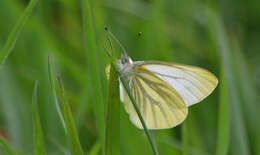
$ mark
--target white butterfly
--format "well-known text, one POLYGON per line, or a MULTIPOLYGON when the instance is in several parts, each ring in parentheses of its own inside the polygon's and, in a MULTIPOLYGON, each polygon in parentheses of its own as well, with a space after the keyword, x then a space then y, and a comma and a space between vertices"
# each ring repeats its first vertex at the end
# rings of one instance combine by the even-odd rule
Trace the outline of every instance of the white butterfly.
MULTIPOLYGON (((188 113, 188 107, 199 102, 209 95, 214 90, 218 83, 217 78, 211 73, 204 69, 197 67, 157 61, 139 61, 133 62, 130 57, 125 54, 122 54, 121 59, 117 61, 117 66, 123 77, 124 76, 129 86, 131 92, 136 101, 148 129, 160 129, 171 128, 176 126, 184 121, 188 113)), ((134 108, 125 90, 120 81, 120 97, 125 106, 126 111, 130 114, 130 119, 137 127, 143 129, 142 125, 134 108)))

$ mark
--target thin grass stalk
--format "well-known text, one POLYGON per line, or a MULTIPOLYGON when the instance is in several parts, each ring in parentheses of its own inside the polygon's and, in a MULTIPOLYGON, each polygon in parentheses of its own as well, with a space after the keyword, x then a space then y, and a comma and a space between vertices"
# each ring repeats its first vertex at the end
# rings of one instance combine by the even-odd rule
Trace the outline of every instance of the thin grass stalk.
POLYGON ((4 138, 3 140, 1 136, 0 138, 0 147, 2 147, 8 154, 9 155, 15 155, 14 151, 13 151, 5 141, 4 138))
POLYGON ((61 99, 63 107, 64 118, 65 124, 67 131, 68 136, 70 145, 70 150, 72 155, 83 155, 84 153, 80 143, 78 135, 74 121, 69 105, 66 100, 65 98, 64 89, 61 79, 62 78, 58 78, 59 88, 61 96, 61 99))
POLYGON ((146 135, 148 138, 150 144, 152 148, 154 155, 159 155, 158 150, 153 138, 152 137, 147 127, 140 111, 132 94, 131 93, 127 83, 125 79, 121 74, 116 67, 115 62, 114 60, 111 64, 111 67, 114 67, 115 70, 119 76, 122 83, 134 107, 140 120, 146 135))
POLYGON ((121 81, 124 87, 124 88, 126 91, 135 109, 139 118, 144 129, 145 133, 147 136, 150 144, 152 148, 153 152, 155 155, 159 155, 157 147, 150 133, 151 132, 149 132, 144 120, 140 111, 132 94, 131 93, 127 83, 125 79, 117 69, 115 66, 115 64, 111 65, 113 66, 119 75, 121 81))
POLYGON ((44 143, 42 130, 40 120, 38 108, 38 79, 35 83, 35 87, 34 88, 32 100, 33 108, 33 117, 34 133, 34 154, 37 155, 43 155, 45 154, 44 147, 44 143))
POLYGON ((32 11, 36 4, 38 0, 31 0, 27 7, 20 18, 19 19, 15 26, 9 35, 7 40, 3 48, 0 53, 0 69, 1 69, 5 61, 10 54, 15 45, 17 39, 19 35, 19 34, 23 28, 23 27, 27 20, 30 15, 31 15, 32 11))
POLYGON ((155 155, 159 155, 157 147, 154 141, 151 136, 150 132, 149 132, 144 120, 140 111, 132 94, 131 93, 127 83, 125 79, 121 74, 119 71, 120 75, 120 79, 131 101, 140 120, 146 135, 147 135, 149 141, 151 145, 153 152, 155 155))

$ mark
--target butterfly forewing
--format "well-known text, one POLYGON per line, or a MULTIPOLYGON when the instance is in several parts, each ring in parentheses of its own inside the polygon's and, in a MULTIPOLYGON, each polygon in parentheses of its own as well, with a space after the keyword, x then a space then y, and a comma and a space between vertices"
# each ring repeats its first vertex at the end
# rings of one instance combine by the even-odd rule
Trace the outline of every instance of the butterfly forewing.
MULTIPOLYGON (((186 117, 188 112, 187 107, 180 95, 177 92, 171 85, 152 72, 147 69, 143 66, 137 66, 133 68, 131 76, 128 77, 129 85, 131 92, 134 97, 144 119, 146 124, 149 129, 157 129, 170 128, 175 126, 181 123, 186 117)), ((139 128, 143 128, 141 123, 126 92, 121 85, 120 91, 121 89, 121 99, 125 104, 125 110, 129 113, 131 121, 139 128)))
POLYGON ((199 102, 209 95, 215 88, 217 86, 218 82, 217 78, 211 73, 204 69, 198 68, 200 67, 196 67, 185 65, 173 64, 169 63, 153 61, 146 61, 148 62, 143 62, 142 65, 162 79, 170 84, 179 94, 187 105, 188 106, 199 102))

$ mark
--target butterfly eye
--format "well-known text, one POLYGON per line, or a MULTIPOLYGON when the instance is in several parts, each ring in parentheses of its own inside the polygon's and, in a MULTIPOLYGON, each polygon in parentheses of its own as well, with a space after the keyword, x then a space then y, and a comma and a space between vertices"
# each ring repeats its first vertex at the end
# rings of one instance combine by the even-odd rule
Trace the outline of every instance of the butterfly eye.
POLYGON ((122 64, 126 64, 127 62, 128 61, 124 58, 122 59, 121 60, 122 64))
POLYGON ((129 62, 129 58, 126 54, 122 54, 121 59, 121 63, 124 64, 128 63, 129 62))

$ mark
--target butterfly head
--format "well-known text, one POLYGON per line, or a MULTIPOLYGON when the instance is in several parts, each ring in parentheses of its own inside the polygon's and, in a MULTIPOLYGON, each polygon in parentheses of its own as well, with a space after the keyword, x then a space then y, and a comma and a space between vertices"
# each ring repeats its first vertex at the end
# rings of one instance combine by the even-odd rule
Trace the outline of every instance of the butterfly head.
POLYGON ((126 73, 130 71, 131 70, 133 65, 132 66, 133 62, 132 59, 125 53, 124 53, 120 56, 122 57, 118 60, 117 61, 117 66, 122 73, 126 73))
POLYGON ((121 55, 121 59, 120 60, 123 65, 128 64, 132 64, 133 62, 131 58, 125 53, 124 53, 121 55))

